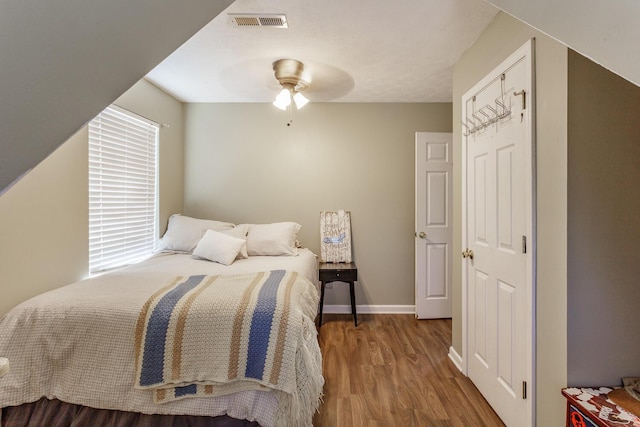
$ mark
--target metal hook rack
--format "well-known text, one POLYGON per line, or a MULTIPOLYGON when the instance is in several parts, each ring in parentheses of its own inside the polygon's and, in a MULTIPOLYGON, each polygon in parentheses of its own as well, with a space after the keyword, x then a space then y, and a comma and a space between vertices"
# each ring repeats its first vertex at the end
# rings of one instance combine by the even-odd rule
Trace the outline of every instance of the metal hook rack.
POLYGON ((495 99, 495 108, 488 104, 476 111, 476 95, 472 99, 472 119, 466 118, 467 123, 461 122, 467 132, 463 134, 465 137, 473 134, 481 130, 510 116, 512 111, 505 105, 504 98, 505 91, 504 86, 505 74, 501 74, 501 95, 495 99), (484 118, 480 116, 481 114, 484 118))

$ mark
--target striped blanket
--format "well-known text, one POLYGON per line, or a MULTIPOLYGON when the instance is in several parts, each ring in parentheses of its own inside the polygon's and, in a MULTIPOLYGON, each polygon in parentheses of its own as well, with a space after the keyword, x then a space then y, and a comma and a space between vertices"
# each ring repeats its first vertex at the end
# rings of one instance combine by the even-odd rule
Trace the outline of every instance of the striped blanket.
POLYGON ((191 397, 219 396, 244 390, 269 390, 277 395, 279 403, 278 417, 282 425, 311 425, 311 420, 319 405, 324 382, 321 371, 321 358, 314 321, 318 300, 318 292, 308 280, 291 271, 275 271, 236 275, 176 277, 173 281, 150 297, 142 308, 136 325, 135 338, 136 366, 136 388, 152 390, 156 404, 191 397))

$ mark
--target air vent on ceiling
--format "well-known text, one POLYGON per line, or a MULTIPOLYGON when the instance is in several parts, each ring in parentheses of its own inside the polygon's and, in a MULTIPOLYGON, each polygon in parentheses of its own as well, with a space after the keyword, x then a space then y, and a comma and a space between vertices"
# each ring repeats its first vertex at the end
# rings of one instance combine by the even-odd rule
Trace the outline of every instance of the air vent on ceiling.
POLYGON ((227 15, 231 18, 231 23, 239 27, 260 27, 283 28, 288 28, 286 17, 286 15, 280 14, 246 14, 230 13, 227 15))

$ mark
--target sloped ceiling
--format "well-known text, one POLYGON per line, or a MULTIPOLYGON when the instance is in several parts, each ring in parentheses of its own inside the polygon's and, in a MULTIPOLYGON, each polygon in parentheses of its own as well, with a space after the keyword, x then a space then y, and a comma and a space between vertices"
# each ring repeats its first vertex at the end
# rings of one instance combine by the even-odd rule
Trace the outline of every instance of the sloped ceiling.
POLYGON ((635 84, 640 86, 640 57, 638 45, 640 41, 640 2, 636 0, 614 0, 610 1, 594 0, 487 0, 492 4, 542 32, 561 42, 586 57, 635 84))
POLYGON ((397 0, 393 2, 362 0, 313 2, 309 0, 238 0, 147 75, 148 79, 186 102, 271 102, 279 88, 270 66, 275 59, 290 57, 302 61, 313 81, 306 97, 317 102, 428 102, 451 101, 451 67, 486 27, 499 10, 503 10, 636 84, 640 84, 640 57, 637 46, 640 36, 640 2, 636 0, 617 0, 606 2, 599 0, 397 0), (289 29, 234 27, 226 12, 286 14, 289 29))
POLYGON ((396 0, 392 2, 364 0, 328 0, 322 1, 300 0, 237 0, 223 13, 218 16, 189 41, 148 74, 147 78, 179 99, 188 102, 272 102, 279 89, 271 64, 280 58, 293 58, 303 62, 312 85, 304 94, 313 102, 450 102, 452 95, 452 67, 462 54, 478 37, 500 10, 481 0, 396 0), (263 14, 285 14, 288 24, 288 29, 263 27, 237 27, 226 13, 263 14))
POLYGON ((72 0, 41 1, 37 0, 1 0, 0 5, 0 117, 0 194, 16 179, 35 166, 85 124, 229 5, 233 0, 192 0, 186 3, 178 0, 106 0, 102 1, 72 0))

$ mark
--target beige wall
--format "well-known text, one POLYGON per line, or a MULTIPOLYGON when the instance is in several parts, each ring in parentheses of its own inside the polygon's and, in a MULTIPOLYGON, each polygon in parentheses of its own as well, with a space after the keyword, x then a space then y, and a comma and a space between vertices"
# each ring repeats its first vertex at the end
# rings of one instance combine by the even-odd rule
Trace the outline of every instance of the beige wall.
MULTIPOLYGON (((88 269, 88 171, 87 132, 85 127, 49 156, 20 181, 0 197, 0 269, 2 276, 0 283, 0 315, 27 298, 86 277, 88 269)), ((160 134, 160 208, 161 226, 166 223, 169 213, 182 210, 183 151, 182 144, 182 104, 144 80, 136 84, 115 103, 157 122, 170 124, 171 128, 162 128, 160 134)))
MULTIPOLYGON (((301 223, 300 241, 319 254, 319 211, 343 209, 351 211, 354 258, 358 265, 357 303, 371 305, 414 305, 414 143, 416 131, 451 132, 451 104, 357 104, 311 103, 294 115, 294 123, 287 128, 288 115, 269 104, 190 104, 186 106, 185 125, 186 133, 185 214, 236 222, 272 222, 290 220, 301 223)), ((336 286, 326 294, 326 304, 348 304, 347 286, 336 286)))
MULTIPOLYGON (((566 333, 567 313, 566 309, 567 217, 566 207, 567 203, 567 50, 564 46, 504 13, 500 13, 482 35, 465 53, 454 67, 454 159, 459 159, 454 164, 454 224, 462 224, 461 200, 462 190, 460 163, 462 137, 460 124, 462 95, 530 38, 535 38, 537 137, 537 279, 536 314, 537 352, 536 356, 537 404, 536 413, 538 426, 562 426, 564 421, 564 403, 559 391, 566 383, 566 333)), ((453 345, 458 354, 462 355, 461 263, 454 263, 454 312, 453 345)), ((455 227, 454 235, 454 253, 461 253, 461 228, 455 227)))
POLYGON ((569 52, 569 122, 568 215, 569 219, 568 236, 568 384, 573 386, 620 385, 620 377, 640 375, 640 265, 638 261, 638 248, 640 240, 640 193, 635 185, 640 179, 640 88, 574 52, 569 52))

